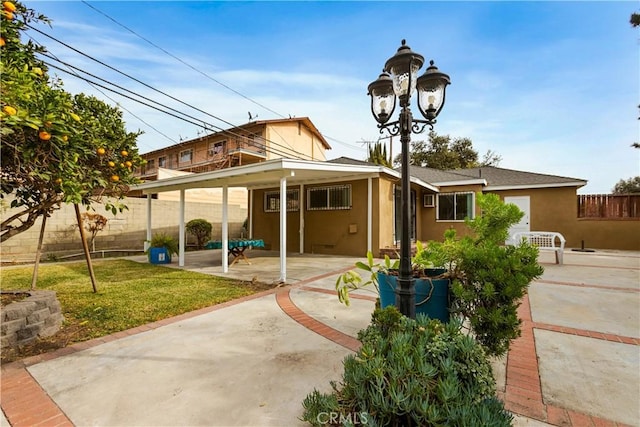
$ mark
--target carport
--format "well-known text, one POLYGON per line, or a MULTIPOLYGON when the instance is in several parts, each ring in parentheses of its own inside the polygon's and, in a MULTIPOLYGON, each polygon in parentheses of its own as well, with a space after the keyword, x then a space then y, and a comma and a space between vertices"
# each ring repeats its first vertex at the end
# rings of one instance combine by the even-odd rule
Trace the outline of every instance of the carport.
MULTIPOLYGON (((255 189, 279 187, 280 191, 280 206, 286 206, 287 186, 299 185, 301 189, 306 184, 367 179, 367 250, 372 250, 372 219, 373 215, 372 180, 386 174, 399 180, 400 172, 378 165, 363 165, 308 161, 289 159, 275 159, 264 162, 208 172, 173 177, 144 183, 134 186, 131 190, 138 190, 147 195, 147 241, 152 239, 152 194, 179 190, 179 266, 184 266, 185 234, 185 191, 189 189, 206 188, 222 188, 222 247, 227 249, 229 240, 228 231, 228 188, 245 187, 249 192, 249 237, 253 238, 252 219, 254 210, 252 193, 255 189)), ((287 209, 280 209, 279 219, 280 231, 280 282, 286 282, 287 242, 286 228, 287 220, 287 209)), ((300 218, 300 242, 299 253, 304 253, 304 212, 302 208, 300 218)), ((229 262, 227 250, 222 250, 222 272, 228 272, 229 262)), ((437 188, 413 177, 412 182, 436 192, 437 188)))

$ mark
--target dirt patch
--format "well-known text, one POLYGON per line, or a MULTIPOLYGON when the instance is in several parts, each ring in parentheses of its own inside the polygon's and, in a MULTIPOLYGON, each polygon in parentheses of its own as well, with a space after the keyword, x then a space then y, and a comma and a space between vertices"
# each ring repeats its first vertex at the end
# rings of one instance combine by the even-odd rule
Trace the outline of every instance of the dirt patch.
POLYGON ((14 302, 20 301, 30 296, 30 294, 25 292, 14 292, 6 293, 4 292, 0 294, 0 307, 4 307, 14 302))

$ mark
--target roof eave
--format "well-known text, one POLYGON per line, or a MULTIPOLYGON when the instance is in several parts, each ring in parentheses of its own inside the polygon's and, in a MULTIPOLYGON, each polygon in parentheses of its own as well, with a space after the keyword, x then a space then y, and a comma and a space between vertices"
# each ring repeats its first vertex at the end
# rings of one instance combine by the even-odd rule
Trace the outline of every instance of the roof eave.
POLYGON ((494 191, 513 190, 534 189, 545 188, 568 187, 581 187, 587 184, 587 181, 575 181, 571 182, 556 183, 538 184, 532 184, 510 185, 490 185, 484 188, 484 191, 494 191))

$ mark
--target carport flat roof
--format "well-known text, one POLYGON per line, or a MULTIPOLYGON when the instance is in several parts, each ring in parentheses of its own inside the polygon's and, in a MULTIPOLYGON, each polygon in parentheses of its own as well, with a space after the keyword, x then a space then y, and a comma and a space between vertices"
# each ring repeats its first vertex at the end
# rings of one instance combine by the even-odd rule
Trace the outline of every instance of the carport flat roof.
MULTIPOLYGON (((250 189, 279 187, 281 178, 286 178, 288 185, 295 185, 359 179, 384 175, 400 179, 400 172, 378 165, 356 165, 280 158, 253 164, 228 168, 210 172, 192 174, 145 182, 132 187, 132 190, 140 190, 144 194, 149 194, 186 189, 200 188, 243 187, 250 189)), ((411 177, 411 182, 433 192, 438 192, 438 188, 415 177, 411 177)))

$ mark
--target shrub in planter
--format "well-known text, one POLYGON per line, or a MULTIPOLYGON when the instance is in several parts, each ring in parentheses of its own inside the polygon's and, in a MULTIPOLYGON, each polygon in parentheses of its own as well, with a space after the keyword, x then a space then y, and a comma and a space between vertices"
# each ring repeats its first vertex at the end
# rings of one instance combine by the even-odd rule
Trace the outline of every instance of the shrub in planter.
POLYGON ((212 229, 212 224, 204 219, 194 219, 186 223, 186 231, 191 234, 196 238, 197 244, 197 249, 204 249, 204 246, 207 241, 210 240, 212 229))
POLYGON ((510 426, 512 417, 495 396, 495 384, 484 348, 468 336, 463 334, 455 320, 447 324, 419 315, 414 320, 402 316, 394 306, 374 311, 371 325, 359 333, 358 338, 363 344, 356 354, 347 356, 344 361, 344 371, 341 383, 331 382, 332 392, 327 394, 315 390, 303 400, 304 411, 302 419, 315 426, 330 425, 408 426, 475 425, 510 426))
POLYGON ((166 263, 171 262, 171 257, 173 254, 177 254, 179 250, 179 246, 177 241, 174 237, 170 236, 165 233, 158 233, 153 235, 152 239, 149 242, 149 249, 146 251, 149 257, 149 261, 153 263, 166 263), (165 254, 165 261, 157 261, 154 255, 155 249, 161 249, 165 254))
MULTIPOLYGON (((504 246, 509 228, 520 220, 523 214, 515 205, 503 203, 497 195, 477 193, 476 198, 483 214, 465 222, 472 232, 469 236, 458 238, 454 229, 447 230, 443 242, 430 242, 424 247, 418 241, 416 255, 412 258, 413 276, 418 279, 426 276, 425 269, 429 267, 442 267, 447 271, 443 276, 450 280, 450 315, 460 320, 459 324, 464 326, 484 347, 490 356, 500 356, 506 353, 512 340, 519 336, 521 320, 517 317, 517 308, 531 281, 542 275, 544 269, 537 263, 538 249, 532 245, 504 246)), ((378 273, 392 274, 397 265, 386 258, 383 264, 374 262, 372 254, 368 252, 367 263, 357 262, 356 267, 370 277, 366 282, 357 271, 352 270, 338 277, 336 288, 340 301, 349 304, 349 292, 374 284, 375 290, 379 293, 378 273)))

